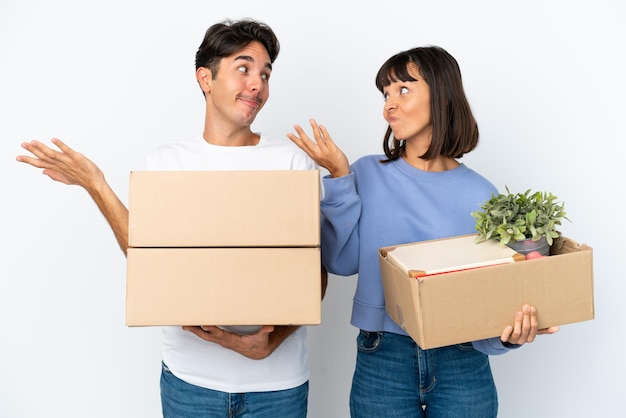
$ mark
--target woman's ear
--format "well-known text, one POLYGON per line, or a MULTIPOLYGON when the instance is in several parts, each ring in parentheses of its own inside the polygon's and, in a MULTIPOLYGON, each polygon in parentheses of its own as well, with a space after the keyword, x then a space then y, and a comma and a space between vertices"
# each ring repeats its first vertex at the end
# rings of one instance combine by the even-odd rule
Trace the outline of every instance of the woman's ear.
POLYGON ((196 77, 199 84, 201 88, 205 94, 210 92, 211 88, 212 76, 212 72, 208 68, 204 67, 199 67, 196 72, 196 77))

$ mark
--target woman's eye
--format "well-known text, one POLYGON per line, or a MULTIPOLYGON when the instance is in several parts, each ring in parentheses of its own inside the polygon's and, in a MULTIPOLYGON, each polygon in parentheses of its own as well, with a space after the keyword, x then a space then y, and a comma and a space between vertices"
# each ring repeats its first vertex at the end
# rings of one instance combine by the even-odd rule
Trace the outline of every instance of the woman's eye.
POLYGON ((266 81, 268 81, 270 77, 270 74, 265 73, 261 75, 261 78, 266 81))
POLYGON ((404 87, 403 86, 400 90, 400 94, 404 94, 408 93, 408 88, 404 87))
POLYGON ((241 67, 238 67, 238 71, 243 72, 241 73, 246 73, 247 71, 247 67, 243 66, 239 66, 241 67))
POLYGON ((383 94, 383 100, 386 101, 388 100, 389 96, 389 95, 390 94, 387 93, 383 94))

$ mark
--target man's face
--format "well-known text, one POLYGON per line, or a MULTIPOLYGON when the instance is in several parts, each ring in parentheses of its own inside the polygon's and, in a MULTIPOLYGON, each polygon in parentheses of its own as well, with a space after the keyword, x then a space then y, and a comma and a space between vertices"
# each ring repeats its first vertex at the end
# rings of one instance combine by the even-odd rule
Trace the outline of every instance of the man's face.
POLYGON ((259 42, 253 42, 230 56, 221 59, 216 75, 210 82, 209 90, 206 94, 207 98, 207 105, 210 109, 211 114, 223 122, 228 122, 241 126, 250 126, 269 97, 269 80, 272 68, 269 56, 265 48, 259 42))

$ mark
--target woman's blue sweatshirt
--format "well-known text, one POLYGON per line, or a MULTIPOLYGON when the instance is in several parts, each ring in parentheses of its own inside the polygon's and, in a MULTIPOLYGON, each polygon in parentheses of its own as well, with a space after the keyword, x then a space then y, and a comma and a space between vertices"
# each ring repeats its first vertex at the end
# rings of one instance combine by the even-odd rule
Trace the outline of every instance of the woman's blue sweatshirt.
MULTIPOLYGON (((352 164, 350 174, 339 178, 323 177, 324 197, 321 204, 322 222, 322 237, 321 242, 323 262, 328 271, 334 274, 346 276, 358 274, 357 288, 353 301, 351 324, 366 331, 384 331, 407 335, 390 317, 386 312, 378 258, 378 248, 387 246, 475 233, 475 219, 469 214, 498 191, 493 184, 463 164, 454 169, 442 172, 426 172, 413 167, 401 158, 391 162, 381 163, 385 155, 369 155, 361 158, 352 164)), ((496 338, 471 342, 476 349, 486 354, 501 354, 509 350, 496 338)))

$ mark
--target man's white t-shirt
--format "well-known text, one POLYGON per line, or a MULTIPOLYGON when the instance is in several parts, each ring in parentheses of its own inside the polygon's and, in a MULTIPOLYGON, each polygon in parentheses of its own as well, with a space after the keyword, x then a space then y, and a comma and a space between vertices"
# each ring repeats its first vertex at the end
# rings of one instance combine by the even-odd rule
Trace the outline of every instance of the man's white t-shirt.
MULTIPOLYGON (((306 332, 305 327, 301 327, 291 335, 267 358, 260 360, 253 360, 217 344, 205 341, 181 327, 163 327, 163 341, 162 360, 175 376, 191 384, 219 391, 235 393, 282 390, 299 386, 309 379, 308 359, 305 346, 306 332)), ((219 146, 208 144, 201 136, 157 147, 148 154, 145 168, 152 171, 181 170, 304 170, 317 169, 315 163, 302 151, 288 140, 279 140, 261 135, 259 143, 254 146, 219 146)), ((218 324, 196 324, 200 325, 220 325, 218 324)))

